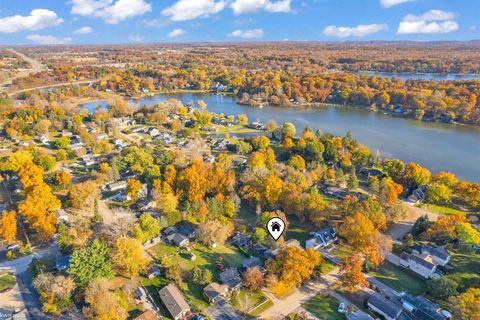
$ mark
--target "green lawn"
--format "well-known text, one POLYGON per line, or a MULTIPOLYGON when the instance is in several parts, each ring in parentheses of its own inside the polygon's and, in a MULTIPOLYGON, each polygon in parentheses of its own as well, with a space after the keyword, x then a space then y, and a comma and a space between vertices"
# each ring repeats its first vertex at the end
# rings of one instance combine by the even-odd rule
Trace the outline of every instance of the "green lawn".
POLYGON ((247 227, 255 225, 257 220, 257 216, 254 209, 247 205, 242 205, 237 215, 237 220, 239 223, 247 225, 247 227))
POLYGON ((332 254, 341 259, 342 259, 348 258, 354 254, 353 249, 345 245, 341 244, 335 244, 335 246, 334 248, 331 252, 332 254))
POLYGON ((16 277, 13 275, 7 272, 0 272, 0 292, 5 291, 3 290, 11 289, 16 283, 16 277))
POLYGON ((317 295, 303 305, 304 309, 311 313, 318 318, 322 320, 341 320, 345 319, 345 316, 337 311, 339 304, 340 304, 338 300, 332 297, 328 296, 317 295))
POLYGON ((464 215, 467 213, 466 212, 453 208, 449 207, 432 204, 421 204, 420 207, 432 212, 435 213, 447 215, 458 215, 456 214, 464 215))
POLYGON ((403 268, 386 261, 382 266, 375 270, 368 272, 368 275, 372 277, 400 292, 405 291, 416 296, 421 295, 426 291, 426 285, 425 280, 416 275, 409 271, 403 268))
POLYGON ((249 311, 249 315, 254 317, 259 315, 273 305, 273 302, 269 299, 261 292, 255 292, 245 289, 243 289, 236 293, 232 296, 231 303, 233 307, 241 313, 245 312, 245 307, 249 311))
POLYGON ((460 289, 464 288, 465 289, 471 286, 472 283, 480 283, 480 254, 464 254, 453 252, 451 252, 451 259, 452 271, 448 273, 448 277, 456 281, 460 285, 460 289))
POLYGON ((313 237, 309 234, 312 230, 312 225, 305 222, 302 222, 298 220, 295 216, 291 216, 290 218, 289 216, 289 226, 287 230, 286 237, 287 240, 294 239, 299 240, 301 245, 304 246, 306 241, 312 238, 313 237))
POLYGON ((324 258, 320 267, 320 271, 322 275, 330 273, 335 267, 335 265, 334 265, 330 262, 325 259, 324 258))
MULTIPOLYGON (((160 261, 164 255, 168 255, 172 263, 178 263, 187 276, 190 270, 197 266, 203 269, 209 269, 214 275, 214 281, 219 281, 219 271, 215 264, 220 261, 226 267, 232 266, 237 267, 248 257, 233 247, 224 245, 220 245, 215 248, 208 248, 201 245, 197 245, 189 252, 195 254, 196 258, 194 261, 190 260, 187 253, 181 251, 176 247, 160 243, 149 249, 149 252, 160 261)), ((203 294, 203 285, 199 285, 190 281, 185 281, 186 287, 184 291, 184 295, 190 306, 194 309, 203 309, 209 306, 203 294)), ((144 284, 157 301, 158 295, 157 290, 169 282, 162 278, 157 278, 152 280, 144 280, 144 284)))

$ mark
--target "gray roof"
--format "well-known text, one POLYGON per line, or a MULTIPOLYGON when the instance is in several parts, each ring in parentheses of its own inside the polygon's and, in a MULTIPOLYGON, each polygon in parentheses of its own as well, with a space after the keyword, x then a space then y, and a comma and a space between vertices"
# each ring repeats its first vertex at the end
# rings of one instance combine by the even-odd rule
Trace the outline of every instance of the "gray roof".
POLYGON ((206 286, 203 290, 205 295, 210 299, 214 299, 223 294, 224 293, 226 289, 226 285, 222 285, 215 282, 213 282, 206 286))
POLYGON ((253 267, 262 265, 261 264, 261 260, 259 258, 255 257, 250 257, 250 258, 244 261, 243 260, 242 267, 246 269, 253 267))
POLYGON ((402 310, 402 306, 390 300, 389 300, 381 294, 380 293, 376 293, 372 295, 371 295, 368 300, 368 304, 369 304, 373 306, 391 318, 395 318, 400 314, 402 310))
POLYGON ((159 295, 161 300, 168 310, 171 315, 175 318, 181 314, 190 310, 190 308, 185 300, 182 295, 179 289, 173 284, 170 284, 159 290, 159 295))
POLYGON ((231 288, 235 287, 242 282, 242 280, 239 273, 237 269, 232 267, 233 268, 229 268, 224 271, 220 273, 220 278, 222 283, 227 285, 231 288))
POLYGON ((410 260, 412 260, 416 263, 423 266, 424 267, 431 270, 435 269, 436 265, 432 263, 426 260, 425 260, 418 256, 414 254, 413 254, 411 255, 410 256, 410 260))

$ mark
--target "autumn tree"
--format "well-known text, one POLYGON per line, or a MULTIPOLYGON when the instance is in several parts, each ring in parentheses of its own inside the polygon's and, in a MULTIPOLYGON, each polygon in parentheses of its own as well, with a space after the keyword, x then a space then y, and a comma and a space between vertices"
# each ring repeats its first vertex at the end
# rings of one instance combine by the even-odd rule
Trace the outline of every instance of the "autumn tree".
POLYGON ((83 313, 86 318, 92 320, 100 319, 103 320, 125 320, 129 317, 126 309, 120 304, 118 296, 114 292, 111 284, 109 280, 104 278, 96 278, 87 285, 85 292, 85 302, 87 306, 83 308, 83 313))
POLYGON ((15 241, 17 232, 17 224, 16 213, 13 211, 5 211, 1 213, 0 222, 0 237, 4 239, 10 244, 11 244, 15 241))
POLYGON ((160 233, 161 226, 159 220, 154 218, 150 213, 143 213, 133 227, 133 236, 142 243, 144 243, 158 236, 160 233))
POLYGON ((426 169, 415 163, 408 163, 405 168, 405 177, 404 177, 406 185, 411 189, 415 189, 425 185, 429 183, 431 178, 431 172, 426 169))
POLYGON ((341 271, 340 280, 342 286, 349 291, 354 291, 357 286, 367 286, 368 283, 362 271, 362 260, 361 255, 357 253, 341 261, 339 266, 341 271))
POLYGON ((59 275, 56 276, 50 273, 40 273, 33 281, 33 286, 39 295, 43 312, 57 316, 70 307, 72 294, 76 286, 73 278, 67 276, 59 275))
POLYGON ((64 189, 69 187, 71 185, 72 181, 72 176, 66 171, 60 171, 56 172, 54 177, 56 185, 64 189))
POLYGON ((77 209, 93 211, 94 207, 95 201, 98 197, 98 185, 92 180, 89 180, 76 184, 72 186, 68 194, 68 198, 70 203, 73 208, 77 209))
POLYGON ((128 179, 126 182, 127 185, 126 190, 126 196, 130 198, 132 202, 136 202, 138 200, 139 194, 142 188, 142 184, 139 180, 135 179, 128 179))
POLYGON ((178 177, 178 182, 182 189, 186 191, 188 199, 188 201, 198 201, 203 200, 208 188, 207 171, 203 162, 198 160, 193 162, 191 166, 181 171, 178 177))
POLYGON ((208 246, 215 244, 224 244, 228 237, 232 234, 233 230, 233 226, 230 222, 225 224, 215 220, 211 220, 213 221, 208 221, 202 224, 198 227, 197 234, 199 241, 208 246))
POLYGON ((257 291, 263 287, 265 281, 264 276, 260 269, 257 267, 251 267, 253 268, 248 268, 243 275, 243 284, 249 289, 253 291, 257 291))
POLYGON ((138 276, 140 272, 146 271, 148 264, 148 259, 144 251, 142 244, 137 240, 133 238, 121 237, 115 242, 114 247, 114 251, 112 259, 115 265, 119 268, 127 273, 132 279, 138 276))
POLYGON ((470 288, 465 292, 456 296, 450 297, 449 302, 451 311, 454 319, 466 319, 475 320, 480 319, 480 288, 470 288))

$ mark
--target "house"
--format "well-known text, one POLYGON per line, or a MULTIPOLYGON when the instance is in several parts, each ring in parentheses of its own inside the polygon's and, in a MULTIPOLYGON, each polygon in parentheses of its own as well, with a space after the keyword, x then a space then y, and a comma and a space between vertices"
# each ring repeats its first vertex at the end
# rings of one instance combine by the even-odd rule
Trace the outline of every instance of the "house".
POLYGON ((127 184, 126 181, 122 180, 124 181, 120 181, 106 185, 105 190, 111 192, 116 191, 123 190, 127 188, 127 184))
POLYGON ((329 226, 329 227, 324 228, 315 232, 313 232, 309 233, 314 237, 311 239, 306 241, 306 247, 307 249, 311 248, 315 250, 318 250, 319 248, 323 248, 332 244, 337 240, 337 236, 336 231, 334 227, 329 226))
POLYGON ((180 291, 175 285, 171 283, 159 290, 159 296, 163 304, 164 304, 168 311, 175 320, 184 319, 190 312, 190 308, 182 295, 180 291))
POLYGON ((69 217, 67 212, 64 209, 60 209, 55 211, 57 217, 57 221, 60 222, 69 223, 69 217))
POLYGON ((400 265, 411 270, 424 278, 429 279, 435 277, 439 275, 435 273, 437 265, 430 260, 430 262, 427 256, 425 259, 420 256, 416 254, 410 254, 403 252, 400 257, 400 265))
POLYGON ((240 289, 242 285, 242 279, 240 275, 240 274, 236 268, 231 267, 227 269, 220 273, 220 277, 221 283, 227 285, 230 291, 232 291, 240 289))
POLYGON ((236 232, 236 233, 231 239, 231 244, 238 247, 244 247, 248 245, 250 241, 250 237, 242 233, 238 232, 236 232))
POLYGON ((269 250, 264 253, 264 258, 267 259, 271 258, 275 258, 279 251, 288 247, 296 247, 302 250, 304 250, 305 249, 301 246, 299 241, 295 239, 290 239, 284 243, 282 247, 277 248, 269 250))
POLYGON ((167 240, 171 243, 179 247, 183 248, 188 246, 190 242, 188 238, 179 233, 175 232, 167 236, 167 240))
POLYGON ((412 248, 412 252, 423 257, 431 256, 433 263, 444 267, 445 266, 450 262, 451 257, 446 249, 442 247, 436 246, 438 247, 417 245, 413 247, 412 248))
POLYGON ((429 300, 424 297, 420 296, 415 297, 407 293, 401 293, 400 300, 402 304, 404 311, 403 313, 411 319, 417 320, 445 320, 451 318, 451 314, 446 310, 441 310, 438 305, 434 304, 429 300))
POLYGON ((215 282, 213 282, 205 287, 203 290, 204 294, 207 298, 210 303, 215 303, 223 298, 227 297, 228 293, 228 286, 226 285, 222 285, 215 282))
POLYGON ((413 191, 411 195, 407 198, 408 201, 415 204, 423 202, 425 200, 426 196, 427 187, 425 186, 423 186, 413 191))
POLYGON ((138 133, 145 132, 146 128, 143 126, 137 126, 139 127, 132 128, 131 131, 133 133, 138 133))
POLYGON ((344 189, 336 187, 327 187, 323 192, 327 195, 331 196, 337 199, 343 200, 348 194, 348 192, 344 189))
POLYGON ((242 273, 249 269, 250 268, 257 267, 261 267, 262 264, 260 259, 256 257, 251 257, 244 261, 243 262, 241 268, 242 273))
POLYGON ((152 265, 148 270, 146 274, 148 278, 148 279, 152 279, 159 276, 161 274, 161 270, 158 266, 154 265, 152 265))
POLYGON ((68 269, 70 265, 70 256, 61 256, 56 258, 55 265, 56 270, 60 272, 60 271, 64 271, 68 269))
POLYGON ((108 135, 104 133, 100 133, 102 134, 97 134, 96 137, 97 140, 100 141, 104 141, 108 139, 108 135))
POLYGON ((369 309, 380 315, 387 320, 394 320, 398 319, 403 310, 401 305, 395 302, 388 299, 380 293, 375 293, 368 298, 367 304, 369 309))
POLYGON ((381 178, 385 175, 381 171, 376 169, 364 167, 359 170, 359 173, 368 177, 377 177, 381 178))
POLYGON ((138 316, 132 319, 137 320, 156 320, 161 319, 157 314, 155 311, 151 310, 147 310, 138 316))
POLYGON ((159 135, 160 133, 160 131, 156 128, 152 127, 148 129, 147 132, 151 137, 155 137, 159 135))

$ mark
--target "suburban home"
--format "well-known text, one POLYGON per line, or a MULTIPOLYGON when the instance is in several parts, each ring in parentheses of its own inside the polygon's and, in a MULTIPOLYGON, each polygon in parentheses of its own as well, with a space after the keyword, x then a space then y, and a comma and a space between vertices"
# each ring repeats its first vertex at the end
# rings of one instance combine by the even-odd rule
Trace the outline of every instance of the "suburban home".
POLYGON ((420 296, 415 297, 407 293, 403 293, 400 298, 404 311, 405 315, 412 319, 420 319, 439 320, 443 320, 450 319, 451 315, 449 311, 440 309, 439 306, 424 297, 420 296))
POLYGON ((157 314, 157 313, 152 310, 147 310, 138 316, 133 319, 136 320, 156 320, 161 319, 157 314))
POLYGON ((410 254, 403 252, 400 257, 400 265, 411 270, 426 279, 434 278, 440 275, 435 272, 437 265, 433 263, 429 257, 424 258, 415 254, 410 254))
POLYGON ((326 247, 334 243, 337 239, 336 229, 330 226, 314 232, 309 233, 314 237, 311 239, 306 241, 306 247, 307 249, 311 248, 315 250, 326 247))
POLYGON ((402 305, 392 301, 388 299, 380 293, 375 293, 368 298, 367 304, 369 308, 376 313, 377 313, 383 317, 387 320, 394 320, 398 319, 403 310, 402 305))
POLYGON ((188 246, 190 242, 188 238, 179 233, 175 232, 167 236, 167 240, 171 243, 178 247, 179 247, 183 248, 188 246))
POLYGON ((435 264, 442 266, 446 266, 450 261, 451 257, 446 249, 442 247, 438 246, 437 247, 431 246, 427 246, 417 245, 413 247, 412 248, 412 252, 424 258, 430 256, 435 264))
POLYGON ((226 285, 222 285, 215 282, 213 282, 206 286, 203 290, 204 293, 208 300, 211 304, 215 303, 221 299, 227 297, 228 293, 229 293, 228 286, 226 285))
POLYGON ((182 295, 180 291, 175 285, 171 283, 158 291, 160 299, 167 309, 168 311, 175 320, 185 319, 190 312, 190 308, 182 295))
POLYGON ((159 135, 160 133, 160 131, 156 128, 152 127, 150 128, 149 128, 147 132, 151 137, 155 137, 159 135))
POLYGON ((380 178, 384 176, 383 172, 382 172, 379 170, 371 168, 364 167, 359 170, 359 173, 368 177, 372 176, 373 177, 378 177, 380 178))
POLYGON ((229 290, 232 291, 239 290, 242 286, 242 279, 239 272, 236 268, 231 267, 227 269, 220 273, 220 279, 222 284, 227 285, 229 290))
POLYGON ((105 186, 105 190, 111 192, 127 189, 127 185, 126 181, 117 181, 119 182, 111 183, 105 186))
POLYGON ((230 243, 235 246, 240 247, 244 247, 248 245, 250 241, 250 237, 249 236, 239 232, 236 232, 234 236, 232 236, 231 241, 230 243))
POLYGON ((341 188, 335 187, 327 187, 324 191, 325 194, 335 198, 338 199, 343 200, 348 194, 347 190, 341 188))
POLYGON ((291 240, 286 241, 282 247, 277 248, 269 250, 264 254, 264 258, 267 259, 271 258, 275 258, 279 251, 286 248, 291 247, 296 247, 302 250, 304 250, 299 241, 295 239, 291 239, 291 240))
POLYGON ((159 276, 161 274, 161 270, 157 265, 153 265, 148 269, 146 274, 149 279, 152 279, 159 276))
POLYGON ((426 196, 427 187, 425 186, 423 186, 413 191, 411 195, 407 198, 408 201, 415 204, 423 202, 425 200, 426 196))
POLYGON ((243 273, 250 268, 255 267, 261 267, 262 264, 260 259, 256 257, 251 257, 244 261, 243 262, 241 268, 241 272, 243 273))

